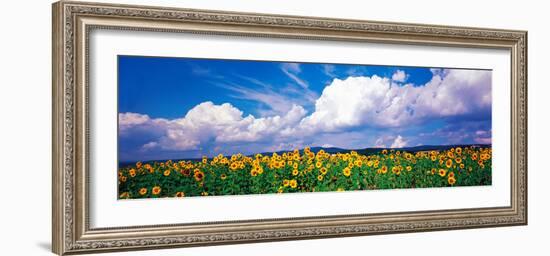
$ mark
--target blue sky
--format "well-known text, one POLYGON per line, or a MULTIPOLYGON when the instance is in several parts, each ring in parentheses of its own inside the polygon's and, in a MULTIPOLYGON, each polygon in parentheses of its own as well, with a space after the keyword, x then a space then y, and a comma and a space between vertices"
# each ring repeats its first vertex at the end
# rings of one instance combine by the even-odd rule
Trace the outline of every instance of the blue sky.
POLYGON ((421 145, 491 143, 491 71, 483 70, 450 69, 415 67, 278 62, 129 56, 119 56, 119 160, 126 161, 198 157, 205 155, 266 152, 313 146, 335 146, 349 149, 371 147, 401 147, 421 145))

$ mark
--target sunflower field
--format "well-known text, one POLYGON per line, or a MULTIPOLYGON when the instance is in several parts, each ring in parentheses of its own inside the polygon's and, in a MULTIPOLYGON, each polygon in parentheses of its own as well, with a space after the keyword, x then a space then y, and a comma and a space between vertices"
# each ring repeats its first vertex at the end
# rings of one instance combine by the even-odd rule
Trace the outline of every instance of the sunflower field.
POLYGON ((471 147, 455 147, 447 150, 410 152, 395 150, 384 150, 371 154, 360 154, 355 151, 331 154, 321 150, 314 152, 309 148, 278 154, 247 156, 238 154, 228 157, 221 155, 211 158, 203 157, 201 161, 169 161, 143 163, 139 162, 119 169, 118 173, 119 199, 233 195, 279 193, 364 190, 385 189, 491 185, 491 148, 471 147))

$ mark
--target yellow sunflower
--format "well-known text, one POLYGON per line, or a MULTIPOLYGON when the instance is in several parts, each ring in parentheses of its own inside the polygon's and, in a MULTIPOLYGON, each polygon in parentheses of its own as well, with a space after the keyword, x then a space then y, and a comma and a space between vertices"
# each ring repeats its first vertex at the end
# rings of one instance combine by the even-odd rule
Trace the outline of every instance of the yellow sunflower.
POLYGON ((453 164, 453 163, 452 159, 448 159, 445 163, 445 165, 447 168, 451 168, 453 164))
POLYGON ((351 174, 351 169, 348 167, 347 167, 343 169, 343 174, 347 177, 349 177, 351 174))
POLYGON ((160 186, 155 186, 154 188, 153 186, 152 193, 153 195, 157 195, 160 194, 161 190, 160 186))
POLYGON ((394 166, 393 168, 392 166, 392 173, 397 174, 395 175, 400 175, 401 171, 401 170, 398 166, 394 166))
POLYGON ((289 186, 290 182, 290 181, 286 179, 284 180, 283 181, 283 186, 285 187, 289 186))
POLYGON ((202 171, 198 171, 194 173, 194 177, 197 182, 198 182, 202 181, 204 177, 204 173, 202 171))
POLYGON ((120 194, 119 198, 124 199, 128 199, 129 197, 129 193, 128 192, 124 192, 120 194))
POLYGON ((296 188, 297 186, 297 181, 293 179, 294 180, 290 180, 289 184, 291 188, 296 188))
POLYGON ((450 185, 454 185, 456 182, 456 178, 452 177, 449 176, 448 178, 448 182, 450 185))
POLYGON ((129 170, 129 174, 131 177, 135 177, 136 175, 136 170, 132 168, 132 169, 129 170))
POLYGON ((315 167, 317 168, 321 168, 322 166, 322 162, 318 161, 315 163, 315 167))
POLYGON ((257 170, 255 168, 251 170, 250 173, 251 176, 256 177, 258 174, 257 170))
POLYGON ((139 194, 143 196, 143 195, 147 194, 147 190, 148 192, 147 188, 142 188, 139 190, 139 194))

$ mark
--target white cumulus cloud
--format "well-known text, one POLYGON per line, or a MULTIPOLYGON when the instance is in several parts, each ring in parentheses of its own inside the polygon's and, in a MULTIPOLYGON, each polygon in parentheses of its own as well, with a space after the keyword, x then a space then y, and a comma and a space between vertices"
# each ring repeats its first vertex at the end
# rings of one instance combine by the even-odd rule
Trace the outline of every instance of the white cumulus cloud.
POLYGON ((490 71, 451 70, 444 73, 435 73, 431 81, 421 86, 415 86, 411 84, 399 85, 392 84, 390 79, 376 76, 368 77, 349 77, 344 80, 334 79, 332 83, 325 88, 315 104, 315 111, 301 121, 301 127, 306 130, 316 130, 333 131, 345 128, 364 125, 376 127, 399 127, 411 125, 430 119, 466 115, 480 115, 491 112, 491 75, 490 71))
POLYGON ((390 147, 393 148, 402 148, 406 146, 407 146, 408 142, 400 135, 398 135, 393 142, 390 147))
POLYGON ((407 80, 408 76, 403 70, 397 70, 392 76, 392 80, 398 82, 405 82, 407 80))
POLYGON ((150 120, 149 116, 147 115, 135 113, 121 113, 120 112, 118 120, 119 119, 118 125, 119 123, 119 129, 121 132, 125 131, 130 127, 146 123, 150 120))
POLYGON ((306 111, 302 107, 294 104, 289 111, 283 116, 278 115, 262 118, 256 118, 251 115, 243 117, 243 112, 228 103, 217 105, 211 102, 203 102, 188 111, 186 115, 182 118, 171 120, 159 119, 141 118, 139 122, 127 122, 128 117, 136 117, 140 114, 130 113, 126 113, 123 115, 119 115, 119 123, 126 123, 126 129, 130 128, 149 127, 154 125, 156 129, 164 132, 156 141, 152 141, 145 144, 141 149, 149 149, 158 148, 172 150, 190 150, 199 149, 200 146, 211 141, 222 143, 241 142, 253 142, 268 139, 272 136, 284 136, 284 131, 290 127, 294 126, 306 115, 306 111))

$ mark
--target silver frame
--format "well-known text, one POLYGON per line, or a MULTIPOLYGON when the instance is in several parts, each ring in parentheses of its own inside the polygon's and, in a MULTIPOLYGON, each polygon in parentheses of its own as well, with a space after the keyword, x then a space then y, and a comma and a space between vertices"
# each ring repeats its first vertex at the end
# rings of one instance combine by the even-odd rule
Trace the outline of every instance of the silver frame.
POLYGON ((352 20, 199 10, 62 1, 53 4, 53 176, 53 251, 61 255, 66 254, 120 250, 210 245, 236 243, 346 236, 504 226, 527 224, 527 31, 520 31, 352 20), (89 32, 95 29, 108 29, 234 35, 255 37, 327 40, 483 48, 506 49, 511 51, 511 163, 511 206, 505 207, 368 214, 222 222, 194 224, 179 224, 101 229, 93 229, 89 227, 88 184, 88 111, 88 46, 89 32))

